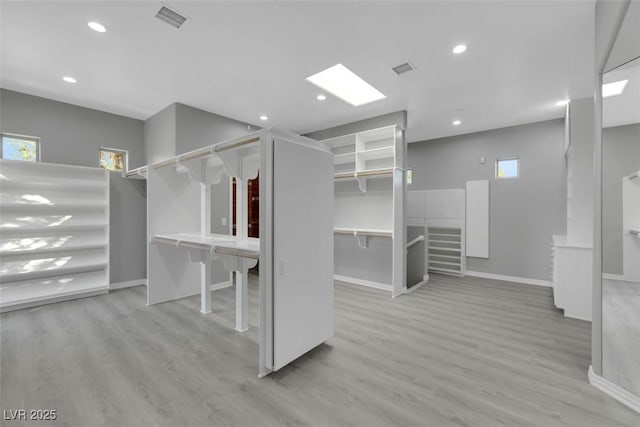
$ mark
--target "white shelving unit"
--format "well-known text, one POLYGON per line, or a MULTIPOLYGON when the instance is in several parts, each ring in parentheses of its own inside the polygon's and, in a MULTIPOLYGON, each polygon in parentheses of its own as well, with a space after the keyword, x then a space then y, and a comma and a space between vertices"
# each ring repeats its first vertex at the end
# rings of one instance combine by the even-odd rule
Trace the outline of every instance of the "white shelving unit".
POLYGON ((463 231, 461 227, 429 226, 427 229, 428 253, 428 270, 436 273, 460 276, 464 276, 464 244, 463 231))
POLYGON ((263 376, 279 369, 333 336, 333 289, 332 176, 333 156, 325 144, 299 136, 272 130, 263 130, 240 138, 216 144, 148 165, 146 169, 148 226, 147 303, 151 305, 199 294, 201 298, 201 313, 206 314, 211 311, 211 279, 214 265, 236 274, 236 330, 243 332, 248 329, 248 296, 247 271, 259 261, 259 375, 263 376), (211 184, 218 183, 225 174, 236 179, 236 212, 237 224, 235 236, 211 234, 211 184), (248 208, 245 202, 249 180, 260 174, 260 239, 248 238, 248 208))
POLYGON ((0 199, 0 311, 8 311, 61 300, 106 293, 109 281, 109 175, 105 169, 32 162, 0 160, 0 181, 2 188, 0 199))
MULTIPOLYGON (((323 140, 334 154, 335 211, 334 220, 334 232, 337 238, 354 237, 362 250, 367 250, 370 239, 392 239, 393 253, 393 270, 391 283, 371 283, 371 286, 391 291, 394 297, 406 292, 405 273, 406 245, 404 241, 404 229, 403 208, 405 188, 404 173, 404 141, 401 130, 394 125, 323 140)), ((338 279, 366 285, 368 281, 358 277, 337 276, 338 279)))

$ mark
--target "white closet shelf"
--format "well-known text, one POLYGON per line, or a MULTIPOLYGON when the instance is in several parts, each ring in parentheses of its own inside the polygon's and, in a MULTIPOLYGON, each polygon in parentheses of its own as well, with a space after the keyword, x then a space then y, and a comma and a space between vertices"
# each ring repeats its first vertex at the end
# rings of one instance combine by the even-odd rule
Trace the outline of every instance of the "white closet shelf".
POLYGON ((75 295, 103 291, 107 291, 108 287, 106 279, 106 274, 104 270, 100 270, 90 272, 66 274, 58 276, 28 280, 17 281, 9 283, 4 283, 0 284, 0 310, 4 311, 8 307, 24 304, 27 304, 59 297, 62 298, 75 295))
POLYGON ((87 224, 64 225, 56 226, 48 226, 32 225, 16 227, 4 227, 0 226, 0 230, 3 234, 15 232, 23 233, 24 232, 56 232, 58 231, 63 232, 70 231, 97 230, 106 228, 108 224, 102 223, 89 223, 87 224))
POLYGON ((146 165, 124 172, 123 170, 123 177, 133 179, 137 179, 146 180, 148 167, 146 165))
POLYGON ((36 254, 43 254, 60 252, 98 249, 107 247, 107 242, 83 243, 78 243, 53 247, 54 246, 47 246, 31 249, 24 249, 20 250, 16 249, 9 250, 0 248, 0 253, 6 260, 10 260, 12 256, 17 256, 25 254, 33 255, 36 254))
POLYGON ((393 235, 392 230, 376 229, 347 228, 334 228, 334 234, 348 235, 355 236, 364 236, 387 237, 392 237, 393 235))
POLYGON ((334 156, 334 164, 344 164, 355 163, 355 153, 351 152, 353 153, 350 153, 338 154, 334 156))
POLYGON ((100 255, 88 252, 70 253, 66 251, 48 257, 44 255, 40 258, 27 258, 20 260, 3 259, 2 271, 0 273, 0 283, 23 280, 28 280, 61 275, 103 270, 107 267, 107 260, 104 254, 100 255))
POLYGON ((255 259, 259 259, 260 251, 260 238, 239 238, 235 236, 214 234, 203 236, 198 234, 180 233, 170 234, 156 234, 151 238, 151 242, 158 243, 167 244, 182 248, 193 249, 208 250, 217 253, 255 259))
POLYGON ((441 272, 450 273, 457 274, 455 275, 461 274, 461 271, 459 270, 436 267, 430 264, 429 266, 429 270, 434 271, 441 272))
POLYGON ((386 126, 384 127, 368 131, 358 133, 358 137, 360 141, 369 143, 370 142, 378 141, 382 140, 393 139, 394 136, 395 126, 386 126))
POLYGON ((436 243, 453 244, 458 244, 458 246, 461 242, 460 239, 456 240, 444 240, 432 239, 428 239, 428 242, 431 243, 436 243))
MULTIPOLYGON (((453 255, 435 254, 431 254, 432 257, 446 258, 451 259, 455 259, 459 260, 461 257, 461 255, 453 255)), ((459 266, 459 262, 455 264, 459 266)), ((439 261, 435 261, 433 262, 437 262, 439 261)))
POLYGON ((394 158, 394 146, 388 146, 390 147, 385 147, 372 149, 358 152, 358 157, 364 160, 369 160, 389 158, 394 158))
POLYGON ((81 180, 65 178, 35 177, 31 176, 17 177, 14 176, 10 179, 0 179, 0 186, 7 188, 58 188, 62 187, 66 190, 85 190, 104 189, 104 182, 102 181, 88 179, 86 180, 81 180))
MULTIPOLYGON (((186 161, 197 159, 201 159, 213 156, 217 153, 242 147, 259 142, 260 138, 259 132, 258 132, 247 135, 246 137, 217 144, 188 152, 162 161, 156 162, 151 165, 156 169, 162 168, 168 166, 174 166, 186 161)), ((260 146, 256 146, 257 151, 260 146)))
POLYGON ((50 209, 63 208, 83 209, 102 208, 109 206, 104 200, 85 200, 84 202, 76 199, 70 199, 48 203, 30 203, 26 201, 24 202, 6 202, 3 200, 0 201, 0 207, 8 209, 23 208, 50 209))

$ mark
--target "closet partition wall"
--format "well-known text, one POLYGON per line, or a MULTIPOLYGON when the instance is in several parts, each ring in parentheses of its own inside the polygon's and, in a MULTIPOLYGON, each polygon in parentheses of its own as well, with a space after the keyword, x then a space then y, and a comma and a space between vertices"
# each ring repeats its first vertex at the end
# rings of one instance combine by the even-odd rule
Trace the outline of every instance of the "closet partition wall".
POLYGON ((148 233, 148 305, 155 304, 197 294, 201 295, 201 313, 210 312, 212 261, 217 258, 223 261, 225 269, 236 273, 236 330, 247 330, 247 270, 260 261, 259 268, 259 372, 260 376, 279 369, 332 336, 333 332, 333 155, 323 143, 291 134, 267 130, 206 147, 149 165, 147 171, 148 233), (236 216, 238 223, 235 236, 210 234, 211 184, 219 182, 224 173, 236 179, 236 216), (247 181, 258 176, 260 172, 259 204, 260 228, 259 238, 248 237, 247 181))
POLYGON ((592 363, 588 374, 591 384, 640 413, 640 268, 640 177, 640 62, 640 45, 638 35, 640 28, 640 1, 628 2, 596 2, 596 70, 602 87, 598 89, 596 97, 596 124, 603 127, 596 133, 596 175, 601 179, 596 189, 596 245, 593 318, 592 363))

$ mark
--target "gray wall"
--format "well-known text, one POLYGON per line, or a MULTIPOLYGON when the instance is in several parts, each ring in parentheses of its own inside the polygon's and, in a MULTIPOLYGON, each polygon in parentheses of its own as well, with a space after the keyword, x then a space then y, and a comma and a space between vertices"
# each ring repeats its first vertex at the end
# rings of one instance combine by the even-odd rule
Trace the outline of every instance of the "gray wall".
POLYGON ((622 214, 622 178, 637 171, 640 158, 640 124, 629 125, 607 128, 602 131, 603 168, 602 177, 602 219, 603 223, 602 238, 603 273, 621 275, 623 271, 622 214))
MULTIPOLYGON (((393 247, 389 238, 371 237, 368 249, 361 249, 358 245, 356 239, 350 236, 336 236, 334 244, 334 270, 335 274, 386 284, 392 284, 392 263, 393 247)), ((310 133, 304 136, 320 140, 396 124, 400 129, 406 129, 407 119, 407 111, 399 111, 331 128, 310 133)))
MULTIPOLYGON (((172 157, 177 154, 176 151, 176 104, 172 104, 144 121, 144 132, 145 164, 156 162, 172 157)), ((135 166, 130 164, 131 169, 135 166)))
MULTIPOLYGON (((131 167, 144 164, 143 122, 141 121, 3 89, 0 89, 0 110, 2 114, 2 131, 41 137, 41 153, 43 162, 97 167, 99 146, 128 150, 129 154, 129 163, 131 167)), ((144 195, 144 187, 139 182, 123 179, 119 173, 111 173, 111 201, 110 210, 111 220, 110 235, 111 283, 115 283, 146 278, 146 251, 145 243, 146 225, 146 199, 144 195)))
POLYGON ((253 130, 257 130, 257 127, 253 127, 245 123, 182 104, 176 102, 175 106, 176 128, 176 154, 180 154, 200 148, 209 145, 242 136, 253 130))
POLYGON ((467 270, 486 273, 544 280, 550 280, 550 246, 553 234, 565 234, 566 222, 566 168, 564 154, 564 119, 553 120, 409 144, 408 155, 408 167, 413 169, 413 184, 408 186, 408 191, 437 189, 464 188, 467 180, 490 180, 490 210, 489 259, 467 258, 467 270), (520 177, 516 179, 495 180, 495 160, 500 157, 518 156, 520 160, 520 177), (484 155, 487 164, 481 165, 479 160, 484 155))

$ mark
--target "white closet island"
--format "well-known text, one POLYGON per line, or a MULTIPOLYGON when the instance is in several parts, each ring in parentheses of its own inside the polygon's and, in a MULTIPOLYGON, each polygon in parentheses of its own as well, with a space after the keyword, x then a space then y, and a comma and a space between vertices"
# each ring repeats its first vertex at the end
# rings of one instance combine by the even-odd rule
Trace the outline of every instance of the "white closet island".
POLYGON ((201 294, 201 313, 210 312, 210 292, 212 260, 223 260, 225 270, 236 272, 236 330, 247 330, 247 270, 259 262, 259 375, 263 376, 282 367, 333 336, 333 154, 324 144, 304 137, 273 130, 264 130, 236 139, 209 146, 149 165, 146 170, 147 183, 148 237, 148 305, 155 304, 197 294, 201 294), (236 214, 238 221, 236 236, 210 234, 210 185, 219 182, 224 173, 236 179, 236 214), (247 237, 247 181, 257 176, 260 171, 260 239, 247 237))

